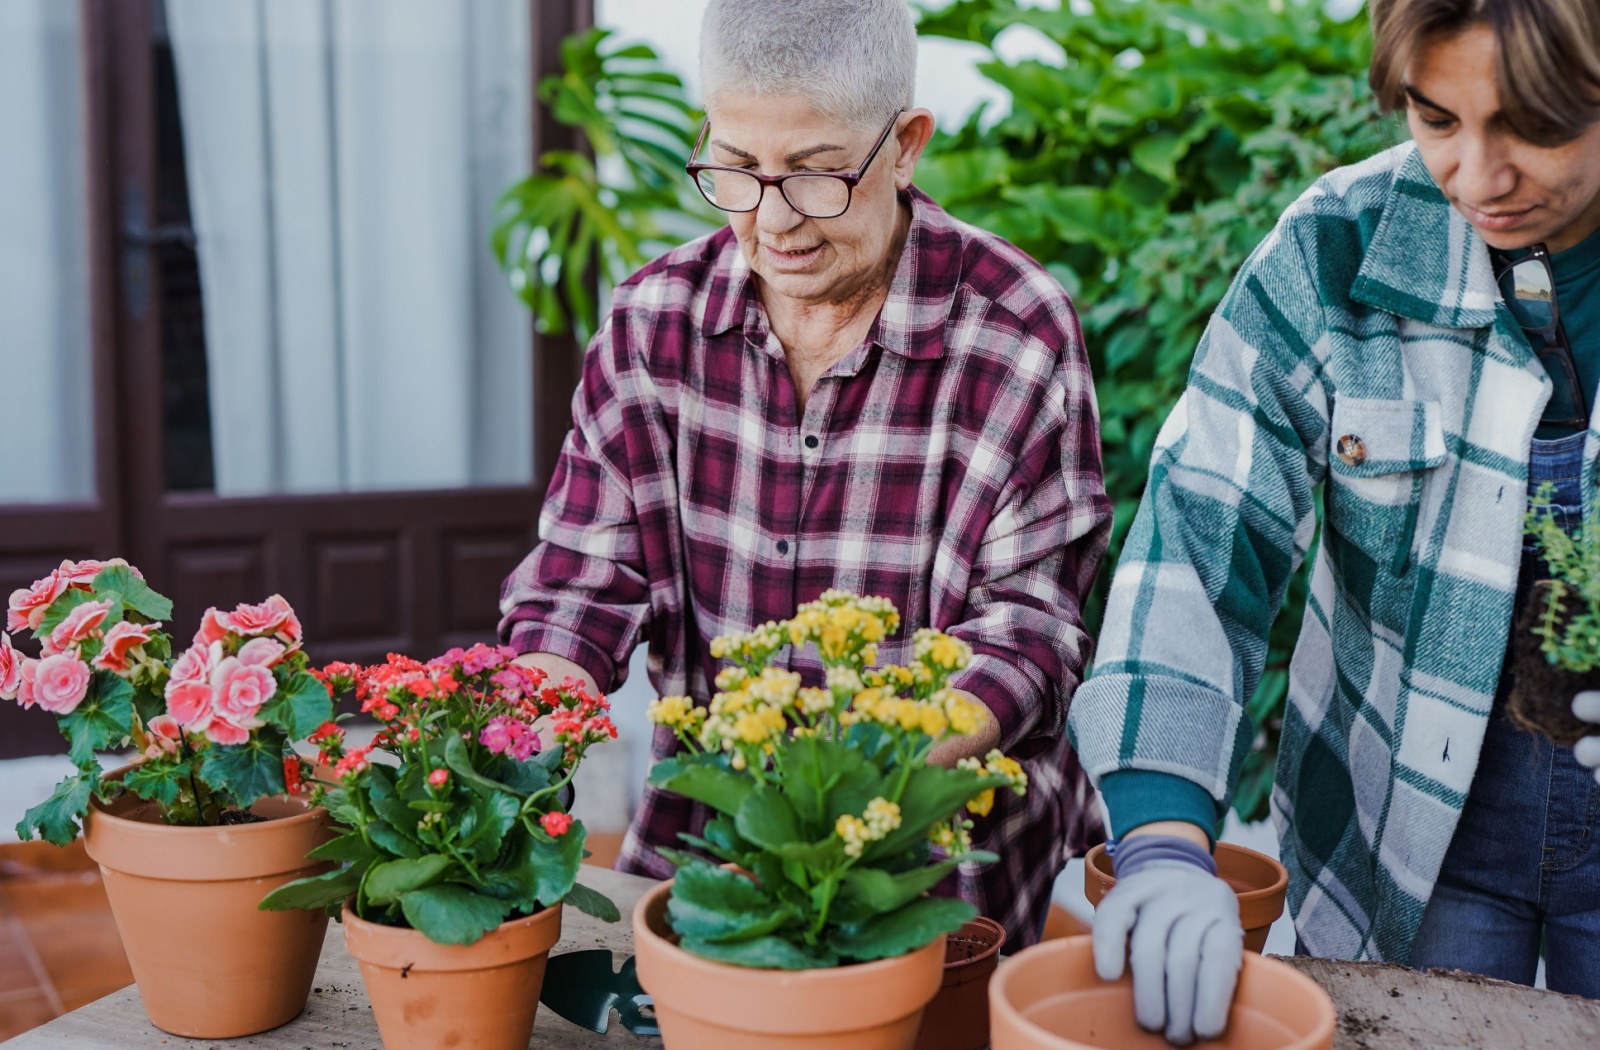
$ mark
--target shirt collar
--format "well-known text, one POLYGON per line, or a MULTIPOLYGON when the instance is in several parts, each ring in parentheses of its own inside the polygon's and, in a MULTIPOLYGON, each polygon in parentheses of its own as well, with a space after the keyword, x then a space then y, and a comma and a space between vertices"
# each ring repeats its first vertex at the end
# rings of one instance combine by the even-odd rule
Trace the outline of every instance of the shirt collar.
MULTIPOLYGON (((931 360, 944 355, 944 332, 962 276, 962 235, 959 224, 914 186, 903 196, 913 212, 906 239, 887 297, 867 337, 867 342, 913 360, 931 360)), ((702 327, 704 336, 716 336, 741 325, 752 338, 762 326, 762 313, 753 274, 736 238, 729 232, 713 272, 702 327)))
POLYGON ((1376 227, 1351 290, 1354 300, 1423 323, 1455 328, 1481 328, 1494 324, 1499 297, 1487 246, 1436 185, 1413 143, 1401 148, 1408 150, 1394 177, 1376 227))

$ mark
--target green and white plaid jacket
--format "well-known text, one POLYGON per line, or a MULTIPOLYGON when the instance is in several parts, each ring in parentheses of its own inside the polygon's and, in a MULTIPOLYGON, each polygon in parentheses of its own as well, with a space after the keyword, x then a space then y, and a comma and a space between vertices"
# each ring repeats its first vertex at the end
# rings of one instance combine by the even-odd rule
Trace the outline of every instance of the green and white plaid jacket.
MULTIPOLYGON (((1270 625, 1315 534, 1315 490, 1322 484, 1325 514, 1303 629, 1294 656, 1272 806, 1290 876, 1289 901, 1301 937, 1312 954, 1339 958, 1406 961, 1473 778, 1507 643, 1520 556, 1530 443, 1551 385, 1499 298, 1486 246, 1441 194, 1411 144, 1326 176, 1292 206, 1239 273, 1198 348, 1187 391, 1162 428, 1148 487, 1115 575, 1094 676, 1074 697, 1069 725, 1090 776, 1202 789, 1223 813, 1256 730, 1243 710, 1262 672, 1270 625)), ((1599 433, 1592 424, 1585 449, 1584 507, 1592 508, 1599 433)), ((1128 827, 1109 791, 1114 825, 1128 827)))

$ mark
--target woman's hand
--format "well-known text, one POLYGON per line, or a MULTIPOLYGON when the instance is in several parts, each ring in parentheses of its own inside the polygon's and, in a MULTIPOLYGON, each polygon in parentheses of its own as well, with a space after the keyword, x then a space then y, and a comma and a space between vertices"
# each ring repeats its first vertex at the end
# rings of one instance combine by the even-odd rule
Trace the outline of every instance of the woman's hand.
POLYGON ((1096 909, 1093 931, 1094 955, 1098 976, 1107 981, 1121 978, 1126 963, 1132 970, 1136 1021, 1147 1031, 1162 1032, 1175 1047, 1220 1036, 1226 1028, 1243 956, 1243 936, 1237 898, 1231 887, 1216 875, 1204 831, 1186 824, 1180 834, 1162 834, 1149 824, 1124 838, 1113 858, 1117 881, 1096 909))
POLYGON ((1579 740, 1574 748, 1574 753, 1579 763, 1595 771, 1596 780, 1600 782, 1600 691, 1585 691, 1577 694, 1572 703, 1572 709, 1576 717, 1595 724, 1594 733, 1579 740))

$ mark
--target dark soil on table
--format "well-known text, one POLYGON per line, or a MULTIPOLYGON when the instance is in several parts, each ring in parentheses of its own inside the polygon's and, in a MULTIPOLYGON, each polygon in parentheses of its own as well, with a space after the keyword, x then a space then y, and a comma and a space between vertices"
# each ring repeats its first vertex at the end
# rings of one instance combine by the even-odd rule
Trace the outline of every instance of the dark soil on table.
POLYGON ((1570 747, 1582 737, 1596 731, 1594 725, 1576 718, 1571 711, 1572 698, 1580 691, 1600 689, 1600 668, 1580 675, 1554 666, 1541 650, 1542 639, 1532 632, 1547 604, 1548 582, 1536 583, 1531 597, 1513 628, 1510 660, 1513 682, 1506 707, 1508 717, 1521 728, 1542 734, 1558 744, 1570 747))

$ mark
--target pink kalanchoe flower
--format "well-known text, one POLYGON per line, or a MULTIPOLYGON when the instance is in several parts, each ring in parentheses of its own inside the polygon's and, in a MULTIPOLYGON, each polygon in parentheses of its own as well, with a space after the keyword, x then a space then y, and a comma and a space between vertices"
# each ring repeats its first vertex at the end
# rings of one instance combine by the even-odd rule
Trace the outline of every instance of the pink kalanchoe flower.
POLYGON ((433 771, 427 776, 427 781, 430 786, 436 789, 443 789, 447 784, 449 780, 449 770, 441 768, 433 771))
POLYGON ((256 713, 277 692, 276 680, 266 668, 247 664, 237 657, 227 657, 218 664, 211 677, 213 693, 212 705, 217 717, 240 729, 248 730, 262 725, 256 713))
POLYGON ((74 607, 49 636, 49 649, 56 653, 64 652, 95 635, 109 615, 111 605, 110 601, 90 601, 74 607))
POLYGON ((143 753, 147 758, 157 758, 163 755, 177 754, 179 750, 182 730, 176 720, 168 715, 160 715, 151 719, 145 727, 146 741, 143 753))
POLYGON ((21 683, 22 671, 25 658, 14 649, 9 634, 0 632, 0 700, 16 700, 21 683))
POLYGON ((125 620, 112 626, 104 638, 101 651, 91 662, 96 669, 106 670, 123 677, 132 672, 134 665, 133 654, 153 638, 161 624, 138 625, 125 620))
POLYGON ((238 659, 246 665, 267 668, 275 667, 282 659, 287 651, 284 644, 273 638, 260 637, 251 639, 242 646, 238 654, 238 659))
POLYGON ((34 695, 39 706, 50 713, 63 716, 72 713, 86 696, 93 675, 88 665, 82 661, 75 650, 65 652, 46 657, 39 662, 34 683, 34 695))
POLYGON ((198 644, 185 651, 174 664, 165 691, 169 712, 184 729, 200 732, 205 729, 213 715, 211 674, 222 658, 222 646, 220 642, 209 644, 198 644))
POLYGON ((552 811, 544 815, 540 821, 541 825, 545 832, 553 837, 561 837, 569 830, 573 822, 573 818, 568 814, 557 811, 552 811))
POLYGON ((37 581, 29 589, 18 589, 10 595, 6 630, 13 632, 27 629, 37 631, 49 606, 68 589, 69 581, 57 571, 52 571, 49 575, 37 581))

